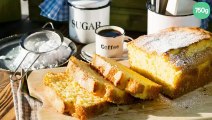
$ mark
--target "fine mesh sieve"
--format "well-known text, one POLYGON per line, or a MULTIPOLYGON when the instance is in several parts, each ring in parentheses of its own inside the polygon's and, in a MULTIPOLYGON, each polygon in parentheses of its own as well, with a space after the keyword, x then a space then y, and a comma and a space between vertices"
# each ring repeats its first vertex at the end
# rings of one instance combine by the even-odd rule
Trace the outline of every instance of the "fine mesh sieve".
POLYGON ((25 71, 22 75, 20 79, 17 80, 19 80, 23 78, 32 66, 38 59, 41 55, 42 54, 50 52, 59 48, 62 44, 64 39, 62 34, 59 31, 55 30, 53 24, 50 22, 49 22, 45 24, 41 29, 37 30, 24 34, 20 41, 20 46, 27 51, 27 52, 22 61, 21 61, 11 77, 12 82, 13 81, 18 79, 14 77, 17 74, 18 70, 23 62, 29 54, 29 53, 33 53, 37 55, 34 60, 29 66, 29 67, 24 70, 25 71), (51 28, 46 28, 47 25, 51 25, 51 28))

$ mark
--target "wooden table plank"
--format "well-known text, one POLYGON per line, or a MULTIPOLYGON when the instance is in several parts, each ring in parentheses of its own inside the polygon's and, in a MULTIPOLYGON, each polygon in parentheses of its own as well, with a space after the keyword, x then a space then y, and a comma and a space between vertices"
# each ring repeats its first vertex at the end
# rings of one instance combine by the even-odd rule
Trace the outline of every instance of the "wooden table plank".
POLYGON ((0 69, 0 119, 3 120, 14 120, 15 118, 15 113, 13 101, 13 97, 12 95, 10 82, 9 77, 9 72, 4 70, 0 69))
MULTIPOLYGON (((15 114, 13 100, 11 89, 11 86, 9 82, 0 93, 0 116, 1 120, 11 120, 15 119, 15 114)), ((0 85, 3 81, 4 80, 0 80, 0 85)))
POLYGON ((13 106, 6 115, 1 118, 1 120, 15 120, 15 111, 13 106))

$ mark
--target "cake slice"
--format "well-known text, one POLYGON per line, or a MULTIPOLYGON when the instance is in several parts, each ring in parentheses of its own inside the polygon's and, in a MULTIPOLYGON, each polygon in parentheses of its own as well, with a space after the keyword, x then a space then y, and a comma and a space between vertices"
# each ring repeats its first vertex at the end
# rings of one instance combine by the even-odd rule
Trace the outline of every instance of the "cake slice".
POLYGON ((110 102, 118 104, 125 104, 130 103, 133 99, 131 95, 124 91, 114 86, 108 81, 103 78, 98 72, 91 68, 90 64, 83 62, 72 56, 69 61, 66 72, 71 76, 73 76, 73 79, 79 83, 83 88, 97 96, 99 96, 110 102))
POLYGON ((44 85, 47 86, 47 91, 49 96, 47 96, 54 107, 58 112, 63 113, 67 113, 82 120, 84 120, 94 116, 101 113, 107 109, 107 103, 104 99, 94 95, 85 90, 86 89, 81 88, 77 82, 72 80, 71 76, 70 78, 66 73, 54 73, 50 72, 45 75, 44 79, 44 85))
POLYGON ((116 86, 121 89, 126 91, 132 95, 133 96, 142 99, 152 99, 157 97, 160 91, 160 88, 161 86, 144 77, 130 69, 120 63, 119 63, 114 60, 108 58, 102 57, 98 55, 94 55, 91 63, 101 74, 116 86))
POLYGON ((195 89, 204 85, 212 81, 212 34, 209 32, 199 28, 185 27, 172 27, 174 28, 169 28, 158 33, 149 35, 142 36, 133 41, 128 44, 129 61, 131 68, 152 80, 163 86, 163 93, 171 98, 175 98, 195 89))

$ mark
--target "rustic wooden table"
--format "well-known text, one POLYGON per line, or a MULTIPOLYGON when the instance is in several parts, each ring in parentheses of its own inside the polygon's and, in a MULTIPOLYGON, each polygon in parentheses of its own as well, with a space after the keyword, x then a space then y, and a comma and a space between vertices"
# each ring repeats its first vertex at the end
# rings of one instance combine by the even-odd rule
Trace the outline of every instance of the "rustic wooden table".
MULTIPOLYGON (((4 78, 2 79, 0 75, 0 120, 14 120, 15 118, 15 112, 13 103, 13 99, 10 82, 9 78, 4 78)), ((41 28, 41 26, 45 23, 33 22, 32 22, 28 20, 21 20, 23 21, 18 21, 6 23, 4 24, 0 24, 0 39, 14 34, 18 34, 27 32, 31 30, 41 28)), ((55 26, 55 28, 62 32, 64 36, 68 37, 68 23, 56 23, 55 26)), ((133 37, 131 38, 136 38, 140 35, 144 34, 144 33, 132 31, 126 31, 126 35, 133 37)), ((78 50, 77 57, 80 58, 79 54, 80 50, 84 45, 82 44, 77 44, 76 42, 78 50)), ((8 76, 3 76, 6 77, 8 76)))
POLYGON ((3 76, 4 77, 0 76, 1 80, 0 81, 0 119, 3 120, 15 120, 15 112, 13 103, 13 99, 11 89, 10 82, 7 75, 3 76))

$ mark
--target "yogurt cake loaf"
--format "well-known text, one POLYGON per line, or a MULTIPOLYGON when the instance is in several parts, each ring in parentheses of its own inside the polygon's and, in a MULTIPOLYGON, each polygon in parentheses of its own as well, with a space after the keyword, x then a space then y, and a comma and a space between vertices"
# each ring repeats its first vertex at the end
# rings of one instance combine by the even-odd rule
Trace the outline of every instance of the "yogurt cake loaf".
POLYGON ((88 91, 92 93, 97 96, 104 98, 106 101, 118 104, 125 104, 130 103, 133 101, 133 97, 131 95, 124 91, 116 87, 108 81, 103 78, 98 72, 91 68, 90 64, 83 62, 72 56, 69 61, 66 72, 69 74, 70 78, 72 75, 73 79, 73 80, 77 81, 79 85, 88 91))
POLYGON ((50 72, 45 75, 44 80, 44 85, 48 87, 47 88, 49 96, 47 96, 56 110, 61 113, 67 113, 82 120, 84 120, 94 116, 103 112, 108 109, 108 104, 104 99, 97 96, 95 96, 84 89, 80 87, 80 86, 77 82, 73 81, 71 77, 70 77, 65 73, 54 73, 50 72))
POLYGON ((157 97, 160 91, 161 86, 144 77, 132 70, 114 60, 100 56, 96 54, 93 57, 91 64, 108 80, 114 84, 114 85, 123 90, 124 90, 129 93, 133 96, 142 99, 153 99, 157 97))
POLYGON ((133 41, 128 44, 129 57, 129 61, 131 68, 152 80, 163 86, 163 93, 171 98, 175 98, 195 89, 208 83, 212 80, 212 33, 199 28, 179 27, 172 27, 174 28, 169 28, 158 33, 149 35, 142 36, 133 41))

